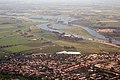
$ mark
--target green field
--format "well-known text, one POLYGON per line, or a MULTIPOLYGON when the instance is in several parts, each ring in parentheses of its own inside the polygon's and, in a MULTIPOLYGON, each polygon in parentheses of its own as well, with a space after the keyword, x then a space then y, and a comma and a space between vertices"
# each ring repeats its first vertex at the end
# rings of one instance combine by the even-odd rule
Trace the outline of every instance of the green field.
MULTIPOLYGON (((1 52, 1 55, 6 52, 9 53, 9 52, 12 53, 24 51, 34 49, 42 46, 49 45, 51 46, 52 45, 54 44, 49 43, 52 39, 52 41, 55 40, 56 40, 55 34, 39 29, 34 25, 37 24, 29 21, 28 22, 26 21, 17 21, 14 23, 11 22, 13 19, 10 21, 8 20, 7 22, 12 23, 10 24, 7 23, 6 22, 7 18, 0 18, 2 22, 3 22, 6 24, 2 24, 1 22, 0 27, 0 46, 7 46, 11 45, 11 47, 6 48, 2 48, 0 54, 1 52), (21 36, 20 32, 16 32, 18 30, 22 31, 21 32, 25 32, 31 35, 33 35, 33 37, 27 37, 21 36), (32 39, 40 39, 36 41, 32 41, 32 39), (31 29, 31 30, 29 33, 28 30, 31 29), (17 46, 14 45, 19 45, 17 46)), ((50 54, 51 53, 56 51, 52 49, 56 47, 49 47, 49 51, 48 49, 44 49, 40 52, 47 52, 47 54, 50 50, 50 54)))
POLYGON ((33 48, 27 46, 21 45, 17 45, 19 46, 7 47, 9 48, 4 48, 4 50, 11 53, 20 52, 30 50, 33 48))
POLYGON ((11 37, 7 37, 0 39, 0 46, 13 45, 18 44, 22 44, 30 42, 26 39, 19 36, 9 36, 11 37))
POLYGON ((82 36, 93 37, 95 37, 90 34, 85 30, 79 27, 76 26, 68 29, 62 30, 71 34, 77 34, 82 36))
POLYGON ((78 43, 74 43, 58 40, 60 41, 56 41, 55 43, 60 45, 61 46, 67 46, 65 45, 69 46, 73 46, 77 49, 76 50, 81 52, 82 53, 100 53, 104 51, 109 52, 120 52, 120 48, 118 48, 107 45, 95 42, 92 42, 87 40, 79 41, 78 43))

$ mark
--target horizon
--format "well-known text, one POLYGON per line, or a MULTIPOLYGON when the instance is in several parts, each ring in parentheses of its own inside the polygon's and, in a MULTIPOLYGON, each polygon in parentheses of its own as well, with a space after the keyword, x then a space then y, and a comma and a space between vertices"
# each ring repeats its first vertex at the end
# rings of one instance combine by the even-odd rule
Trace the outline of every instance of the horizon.
POLYGON ((118 0, 99 0, 101 1, 95 0, 83 0, 85 1, 81 0, 49 0, 51 1, 46 0, 42 1, 44 0, 26 0, 28 1, 20 0, 3 0, 5 1, 1 0, 0 1, 0 3, 13 3, 14 2, 18 4, 19 3, 25 3, 29 4, 34 3, 36 4, 41 3, 68 3, 68 4, 72 3, 75 4, 73 3, 86 4, 102 4, 100 3, 107 4, 112 4, 110 3, 115 4, 119 4, 120 1, 118 0))

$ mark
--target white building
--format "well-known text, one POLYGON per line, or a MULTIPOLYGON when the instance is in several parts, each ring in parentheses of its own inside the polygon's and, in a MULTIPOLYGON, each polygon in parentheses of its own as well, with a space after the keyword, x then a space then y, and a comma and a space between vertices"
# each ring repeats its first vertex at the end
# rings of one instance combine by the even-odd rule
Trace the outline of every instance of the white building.
POLYGON ((82 54, 79 52, 73 52, 62 51, 60 52, 55 53, 57 54, 82 54))

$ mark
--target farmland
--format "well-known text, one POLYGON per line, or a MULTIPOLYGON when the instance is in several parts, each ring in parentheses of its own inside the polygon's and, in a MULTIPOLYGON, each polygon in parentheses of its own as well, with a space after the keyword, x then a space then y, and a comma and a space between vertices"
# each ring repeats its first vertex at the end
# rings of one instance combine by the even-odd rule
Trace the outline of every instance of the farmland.
POLYGON ((76 34, 89 37, 95 37, 90 34, 85 30, 79 27, 73 27, 68 29, 62 30, 64 31, 72 34, 76 34))
POLYGON ((108 51, 112 52, 116 52, 116 51, 120 52, 119 48, 116 48, 108 45, 100 44, 102 43, 93 42, 86 40, 82 40, 84 41, 81 41, 77 43, 72 43, 64 41, 56 41, 56 43, 62 46, 68 45, 69 46, 74 46, 75 47, 77 51, 79 51, 83 53, 100 53, 105 51, 106 52, 110 52, 108 51))
POLYGON ((10 53, 12 53, 24 51, 31 50, 32 48, 26 46, 20 45, 19 46, 15 46, 7 48, 4 48, 4 50, 10 53))
MULTIPOLYGON (((42 53, 54 53, 58 51, 65 50, 70 50, 79 51, 83 53, 98 53, 103 51, 107 51, 112 52, 119 51, 119 49, 114 47, 109 46, 101 44, 102 43, 96 43, 86 40, 81 41, 79 42, 73 43, 61 40, 58 40, 58 39, 55 34, 48 31, 42 30, 43 29, 39 29, 34 25, 38 23, 36 23, 25 21, 20 21, 18 20, 17 22, 9 24, 5 23, 6 24, 1 23, 0 26, 0 31, 1 29, 0 36, 0 45, 1 47, 4 46, 4 48, 2 48, 2 51, 9 53, 13 53, 18 52, 29 50, 35 49, 39 49, 40 47, 42 53), (77 49, 65 49, 64 46, 73 46, 77 49), (55 45, 57 46, 52 46, 55 45), (44 46, 46 47, 43 47, 44 46)), ((69 32, 74 34, 78 34, 90 37, 94 37, 88 33, 84 30, 78 27, 73 27, 75 28, 72 28, 64 30, 64 31, 69 32)))

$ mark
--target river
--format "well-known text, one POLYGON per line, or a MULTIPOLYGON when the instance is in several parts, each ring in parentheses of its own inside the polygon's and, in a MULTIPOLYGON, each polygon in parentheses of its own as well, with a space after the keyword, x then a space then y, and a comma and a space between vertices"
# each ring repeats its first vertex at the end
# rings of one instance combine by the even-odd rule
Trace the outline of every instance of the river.
MULTIPOLYGON (((86 39, 91 39, 94 40, 92 39, 96 40, 94 39, 99 40, 104 42, 108 42, 108 38, 104 38, 106 37, 100 34, 94 30, 90 28, 83 26, 79 25, 75 25, 75 24, 72 26, 77 26, 85 30, 90 34, 96 37, 97 38, 86 37, 88 36, 83 36, 75 34, 71 34, 74 35, 76 37, 86 39)), ((72 27, 67 25, 61 24, 54 24, 50 25, 53 27, 51 28, 47 26, 49 24, 41 24, 36 26, 38 27, 45 30, 57 32, 62 33, 64 32, 59 30, 60 29, 64 29, 72 27)), ((59 17, 52 16, 54 17, 50 16, 45 16, 47 17, 43 16, 39 16, 38 18, 44 18, 49 20, 49 19, 53 20, 57 20, 55 21, 59 20, 64 22, 67 23, 70 21, 75 20, 75 19, 68 18, 67 20, 67 18, 63 16, 64 17, 59 16, 61 17, 57 16, 59 17)), ((116 40, 112 40, 113 43, 116 44, 120 44, 120 41, 116 40)), ((70 34, 70 33, 65 32, 65 33, 70 34)), ((31 20, 34 21, 34 19, 31 20)))
MULTIPOLYGON (((64 29, 72 27, 64 24, 66 24, 71 21, 76 20, 69 17, 66 17, 62 15, 56 16, 50 16, 46 15, 48 16, 44 15, 35 15, 37 16, 32 16, 29 18, 27 19, 34 22, 38 22, 42 23, 47 22, 44 24, 40 24, 36 26, 38 27, 45 30, 50 31, 52 31, 62 33, 64 32, 59 30, 60 29, 64 29), (49 27, 47 25, 51 22, 49 21, 53 21, 52 20, 57 22, 58 21, 62 21, 65 23, 63 24, 56 24, 56 23, 51 25, 53 28, 53 29, 49 27), (42 18, 47 20, 32 19, 35 18, 42 18), (56 26, 56 29, 54 29, 55 28, 56 26)), ((94 30, 90 28, 84 26, 72 24, 74 25, 71 26, 77 26, 85 30, 90 34, 96 37, 97 38, 93 38, 85 36, 75 34, 71 34, 74 35, 76 37, 86 39, 95 39, 103 41, 108 42, 108 40, 109 39, 105 38, 106 37, 98 33, 94 30)), ((120 44, 120 41, 116 40, 113 40, 111 41, 115 44, 120 44)), ((0 16, 7 17, 15 17, 13 18, 17 17, 16 18, 19 16, 10 16, 6 15, 8 16, 4 15, 0 15, 0 16)), ((66 33, 69 34, 71 33, 66 33)))

